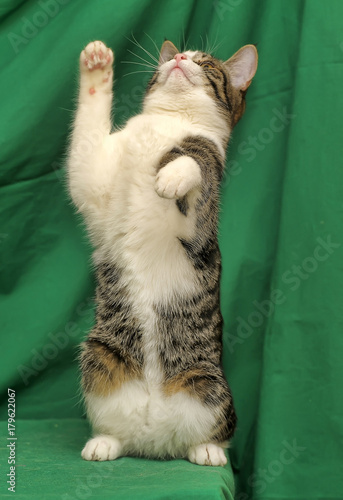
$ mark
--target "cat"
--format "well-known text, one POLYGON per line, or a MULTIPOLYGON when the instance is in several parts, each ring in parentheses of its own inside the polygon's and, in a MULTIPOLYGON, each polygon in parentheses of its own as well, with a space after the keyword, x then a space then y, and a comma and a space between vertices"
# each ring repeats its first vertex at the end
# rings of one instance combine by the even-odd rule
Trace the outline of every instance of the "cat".
POLYGON ((85 220, 94 248, 93 258, 97 279, 95 326, 82 346, 80 359, 83 391, 87 413, 93 428, 94 437, 87 442, 81 454, 85 460, 111 460, 128 455, 164 459, 183 458, 200 465, 223 466, 228 462, 224 451, 235 429, 236 417, 230 390, 221 365, 222 341, 222 318, 219 305, 221 259, 217 237, 219 188, 224 169, 226 149, 232 129, 245 110, 245 94, 257 69, 257 51, 254 45, 246 45, 224 62, 200 51, 181 52, 168 40, 162 44, 158 66, 147 87, 142 112, 129 120, 124 128, 111 133, 111 118, 114 53, 99 40, 87 45, 80 55, 80 89, 68 160, 68 184, 72 200, 85 220))

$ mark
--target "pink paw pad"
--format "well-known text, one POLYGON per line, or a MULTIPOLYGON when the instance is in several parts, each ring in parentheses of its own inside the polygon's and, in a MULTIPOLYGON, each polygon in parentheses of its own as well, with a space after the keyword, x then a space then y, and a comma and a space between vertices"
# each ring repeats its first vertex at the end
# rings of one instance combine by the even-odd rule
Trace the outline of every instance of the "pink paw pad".
MULTIPOLYGON (((81 54, 81 58, 82 68, 86 67, 88 71, 101 70, 107 70, 110 65, 112 65, 113 59, 113 54, 111 50, 105 46, 102 42, 96 41, 88 44, 81 54)), ((104 75, 104 78, 107 78, 107 75, 104 75)))
POLYGON ((95 91, 94 87, 91 87, 89 90, 89 94, 93 95, 94 94, 96 93, 96 89, 95 91))

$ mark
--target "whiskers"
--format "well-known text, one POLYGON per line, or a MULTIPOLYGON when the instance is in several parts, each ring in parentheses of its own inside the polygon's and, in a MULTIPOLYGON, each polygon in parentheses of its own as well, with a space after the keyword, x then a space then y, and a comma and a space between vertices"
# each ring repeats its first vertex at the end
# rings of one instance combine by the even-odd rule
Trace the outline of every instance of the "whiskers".
MULTIPOLYGON (((205 40, 202 35, 198 35, 200 36, 201 44, 201 52, 214 56, 219 47, 223 44, 223 40, 217 43, 218 37, 218 32, 214 40, 210 41, 210 40, 207 34, 205 40)), ((185 40, 185 34, 183 31, 183 38, 182 42, 180 46, 181 48, 181 52, 183 52, 187 50, 196 50, 191 47, 189 47, 189 36, 187 40, 185 40)))
MULTIPOLYGON (((148 50, 139 43, 133 34, 131 34, 132 39, 127 38, 130 42, 134 44, 139 50, 144 52, 144 54, 140 55, 136 53, 129 49, 127 49, 129 53, 136 57, 139 61, 135 60, 127 61, 122 61, 122 63, 127 64, 139 66, 144 68, 139 70, 127 73, 123 76, 128 76, 133 74, 142 73, 151 73, 157 71, 159 63, 158 59, 148 50), (142 57, 145 53, 147 57, 142 57)), ((157 57, 159 57, 159 49, 154 41, 149 35, 145 33, 146 36, 152 41, 157 52, 157 57)))
MULTIPOLYGON (((153 49, 149 50, 140 43, 131 32, 131 38, 126 39, 137 48, 137 52, 128 48, 127 51, 136 59, 124 61, 120 61, 124 64, 128 64, 138 66, 137 70, 126 73, 123 76, 145 73, 146 74, 151 74, 157 71, 159 67, 159 56, 160 50, 156 43, 150 35, 146 33, 143 34, 151 41, 153 49)), ((201 47, 202 52, 206 52, 208 54, 214 54, 224 41, 217 43, 218 35, 211 42, 207 34, 205 40, 200 34, 202 49, 201 47)), ((180 48, 181 52, 188 50, 189 37, 186 41, 185 38, 185 33, 183 30, 183 39, 180 44, 180 48)))
POLYGON ((189 40, 189 36, 186 40, 185 37, 185 31, 183 28, 182 36, 182 40, 183 41, 179 42, 180 50, 181 52, 185 52, 189 47, 188 48, 189 40))
POLYGON ((217 42, 218 38, 218 32, 214 40, 211 45, 209 38, 206 34, 206 45, 205 52, 208 54, 213 55, 220 47, 223 44, 224 40, 222 40, 219 42, 217 42))

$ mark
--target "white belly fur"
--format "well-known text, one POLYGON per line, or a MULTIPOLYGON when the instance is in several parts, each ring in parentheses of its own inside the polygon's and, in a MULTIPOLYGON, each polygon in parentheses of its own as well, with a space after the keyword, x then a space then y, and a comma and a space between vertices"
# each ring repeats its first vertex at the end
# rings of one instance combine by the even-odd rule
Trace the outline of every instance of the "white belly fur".
POLYGON ((206 408, 197 400, 180 392, 169 397, 164 397, 158 387, 142 381, 133 381, 123 385, 120 390, 109 396, 105 397, 90 395, 86 396, 89 417, 92 423, 95 434, 103 434, 110 435, 118 439, 123 447, 123 453, 156 457, 170 456, 181 457, 186 456, 190 446, 209 441, 209 434, 215 422, 216 416, 210 409, 206 408))

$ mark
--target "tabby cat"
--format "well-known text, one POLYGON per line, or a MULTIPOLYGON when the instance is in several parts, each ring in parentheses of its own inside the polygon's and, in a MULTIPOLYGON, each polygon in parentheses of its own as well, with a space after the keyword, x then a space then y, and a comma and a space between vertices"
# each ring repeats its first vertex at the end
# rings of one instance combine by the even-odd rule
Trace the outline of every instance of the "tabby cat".
POLYGON ((158 67, 147 87, 141 114, 130 119, 124 128, 111 133, 113 54, 101 41, 95 41, 87 45, 80 55, 80 90, 68 161, 69 188, 74 203, 85 219, 95 251, 93 257, 97 277, 96 308, 96 325, 82 345, 81 361, 82 383, 87 412, 95 434, 83 448, 82 457, 87 460, 112 460, 125 455, 160 458, 185 457, 195 464, 222 466, 227 462, 224 450, 233 434, 236 420, 232 397, 221 365, 222 337, 222 319, 219 302, 221 261, 217 238, 219 190, 225 162, 225 153, 231 131, 244 112, 246 91, 257 69, 257 51, 254 45, 244 46, 225 63, 201 51, 180 52, 169 40, 162 45, 158 67))

